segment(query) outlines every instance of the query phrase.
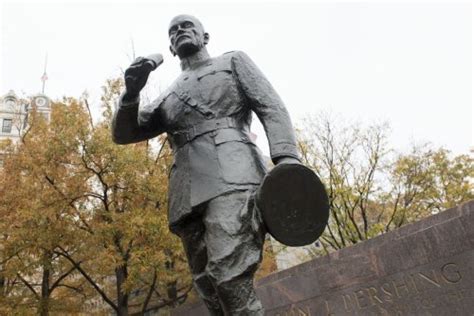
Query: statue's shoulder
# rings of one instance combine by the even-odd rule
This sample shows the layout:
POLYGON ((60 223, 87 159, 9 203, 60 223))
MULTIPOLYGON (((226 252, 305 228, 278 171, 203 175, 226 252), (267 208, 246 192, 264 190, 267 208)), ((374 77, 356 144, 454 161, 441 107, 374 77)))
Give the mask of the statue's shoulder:
POLYGON ((232 58, 234 55, 234 51, 230 51, 230 52, 223 53, 222 55, 212 58, 214 59, 214 62, 221 63, 225 63, 230 62, 232 58))
POLYGON ((236 53, 240 51, 235 51, 236 50, 232 51, 229 51, 224 53, 222 56, 231 56, 231 57, 236 53))
POLYGON ((231 58, 238 57, 245 57, 248 55, 242 51, 236 50, 233 51, 231 51, 224 53, 221 57, 226 58, 233 59, 231 58))
POLYGON ((169 95, 175 93, 175 92, 180 90, 180 87, 184 80, 186 80, 188 75, 186 73, 182 72, 181 72, 178 77, 176 77, 172 83, 162 92, 160 94, 160 98, 164 98, 164 99, 168 98, 169 95))
POLYGON ((235 50, 237 51, 231 51, 224 53, 221 55, 212 59, 214 59, 214 64, 217 65, 224 66, 226 65, 231 66, 232 62, 237 62, 237 63, 243 59, 244 59, 248 58, 246 54, 244 52, 235 50))
POLYGON ((223 54, 212 58, 212 62, 205 67, 213 71, 231 71, 232 67, 232 60, 235 55, 234 56, 234 51, 230 52, 227 52, 223 54))

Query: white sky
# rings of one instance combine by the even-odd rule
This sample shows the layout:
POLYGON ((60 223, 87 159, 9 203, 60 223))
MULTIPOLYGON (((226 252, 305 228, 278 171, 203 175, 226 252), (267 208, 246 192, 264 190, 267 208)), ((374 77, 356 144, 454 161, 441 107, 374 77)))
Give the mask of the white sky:
MULTIPOLYGON (((472 3, 386 2, 381 3, 333 2, 246 2, 232 3, 225 1, 210 3, 118 2, 89 2, 63 3, 57 2, 4 2, 1 7, 1 46, 0 95, 13 88, 18 94, 32 95, 40 91, 45 55, 48 54, 46 94, 57 99, 64 95, 79 97, 86 89, 97 106, 105 79, 117 76, 129 65, 132 37, 137 56, 160 52, 165 56, 165 63, 153 73, 150 81, 155 91, 171 83, 180 72, 178 59, 172 57, 168 49, 167 26, 173 16, 183 13, 196 15, 203 23, 211 38, 208 48, 212 56, 233 50, 244 50, 265 73, 285 102, 294 122, 307 115, 323 109, 342 114, 346 118, 368 122, 388 120, 392 127, 391 145, 403 150, 412 142, 430 141, 437 146, 444 146, 456 153, 467 153, 473 144, 472 75, 472 3)), ((268 153, 261 126, 256 127, 259 145, 268 153)))

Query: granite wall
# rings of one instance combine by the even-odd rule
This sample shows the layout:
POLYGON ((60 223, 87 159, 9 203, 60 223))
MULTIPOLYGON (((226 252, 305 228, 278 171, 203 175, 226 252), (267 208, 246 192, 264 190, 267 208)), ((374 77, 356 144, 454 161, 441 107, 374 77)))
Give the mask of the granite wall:
MULTIPOLYGON (((416 315, 474 315, 474 200, 460 206, 411 224, 364 242, 271 275, 257 282, 257 292, 266 309, 266 315, 416 315)), ((177 308, 172 314, 173 316, 208 315, 202 304, 177 308)))

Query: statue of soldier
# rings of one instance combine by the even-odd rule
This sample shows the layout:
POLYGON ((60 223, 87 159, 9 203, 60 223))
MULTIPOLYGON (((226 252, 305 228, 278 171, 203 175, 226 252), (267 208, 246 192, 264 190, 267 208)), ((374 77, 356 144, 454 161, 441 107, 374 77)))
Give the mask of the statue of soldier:
POLYGON ((187 15, 180 15, 172 19, 168 30, 171 52, 180 59, 182 72, 166 91, 150 104, 139 107, 139 93, 145 85, 152 67, 143 67, 146 59, 138 58, 125 72, 126 91, 121 95, 113 123, 113 140, 120 145, 145 140, 166 132, 174 155, 174 161, 170 171, 168 216, 170 229, 182 239, 192 274, 195 288, 212 315, 263 315, 263 308, 255 293, 253 285, 253 276, 261 261, 265 230, 255 202, 256 191, 266 173, 266 167, 258 149, 249 136, 253 111, 263 124, 269 143, 272 161, 277 164, 300 164, 293 128, 287 111, 282 101, 269 82, 245 53, 238 51, 229 52, 217 57, 210 57, 206 48, 209 38, 198 18, 187 15))

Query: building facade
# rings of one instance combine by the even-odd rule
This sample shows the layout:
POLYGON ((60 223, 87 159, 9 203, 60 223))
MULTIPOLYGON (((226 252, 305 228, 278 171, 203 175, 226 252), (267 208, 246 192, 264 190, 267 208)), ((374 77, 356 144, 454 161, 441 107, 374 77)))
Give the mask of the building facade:
POLYGON ((28 99, 21 98, 16 95, 14 91, 11 90, 0 98, 0 141, 9 139, 14 142, 19 141, 24 130, 26 129, 28 120, 28 114, 34 109, 48 121, 50 120, 51 110, 51 100, 45 95, 40 93, 35 95, 28 99))

